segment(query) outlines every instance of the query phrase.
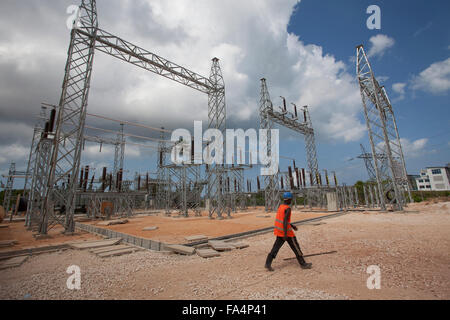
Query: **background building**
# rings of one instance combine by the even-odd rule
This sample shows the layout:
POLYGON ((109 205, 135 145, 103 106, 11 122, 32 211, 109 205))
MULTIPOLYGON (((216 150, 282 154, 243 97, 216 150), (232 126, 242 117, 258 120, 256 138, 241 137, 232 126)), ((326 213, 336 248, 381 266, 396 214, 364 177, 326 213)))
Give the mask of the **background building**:
POLYGON ((428 167, 420 172, 420 177, 416 178, 416 182, 418 190, 424 191, 445 191, 450 190, 450 163, 445 167, 428 167))

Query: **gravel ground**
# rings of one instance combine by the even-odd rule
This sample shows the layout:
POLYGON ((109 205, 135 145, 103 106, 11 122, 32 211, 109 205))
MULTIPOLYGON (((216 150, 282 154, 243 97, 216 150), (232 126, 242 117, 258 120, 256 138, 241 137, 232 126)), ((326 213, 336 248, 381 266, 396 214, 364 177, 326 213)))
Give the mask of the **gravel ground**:
POLYGON ((336 250, 336 254, 316 256, 306 259, 314 264, 312 270, 302 270, 295 260, 283 260, 294 255, 286 244, 273 264, 275 272, 267 272, 263 266, 274 240, 272 233, 245 239, 251 246, 245 249, 224 253, 219 257, 206 260, 196 256, 182 256, 174 254, 143 251, 124 256, 101 259, 88 252, 73 250, 30 257, 21 267, 0 271, 0 299, 185 299, 189 300, 214 299, 421 299, 450 299, 450 202, 412 204, 405 213, 351 213, 345 216, 326 220, 322 223, 300 226, 297 236, 305 254, 325 252, 336 250), (81 290, 68 290, 65 283, 70 275, 65 271, 71 264, 81 267, 81 290), (378 265, 381 271, 381 290, 369 290, 365 284, 369 275, 366 271, 369 265, 378 265))

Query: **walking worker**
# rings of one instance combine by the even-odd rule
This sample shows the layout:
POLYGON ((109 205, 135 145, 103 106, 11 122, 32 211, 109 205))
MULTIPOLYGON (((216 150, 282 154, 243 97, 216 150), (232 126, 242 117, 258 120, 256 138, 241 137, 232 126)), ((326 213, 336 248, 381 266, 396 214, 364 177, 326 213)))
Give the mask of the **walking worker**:
POLYGON ((265 268, 271 271, 275 271, 271 266, 272 262, 276 257, 280 249, 287 240, 289 245, 295 254, 298 261, 302 269, 311 269, 312 265, 311 263, 306 263, 303 257, 303 254, 300 247, 293 230, 297 231, 298 229, 296 226, 291 224, 291 207, 290 207, 293 197, 292 193, 286 192, 283 196, 284 203, 279 207, 276 217, 274 231, 275 236, 277 237, 272 249, 268 256, 266 261, 265 268))

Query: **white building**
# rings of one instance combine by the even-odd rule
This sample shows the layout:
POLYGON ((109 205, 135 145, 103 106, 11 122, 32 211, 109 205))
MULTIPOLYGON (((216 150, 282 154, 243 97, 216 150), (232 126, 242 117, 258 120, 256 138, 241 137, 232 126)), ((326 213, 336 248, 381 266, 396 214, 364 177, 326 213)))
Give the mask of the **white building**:
POLYGON ((450 190, 450 167, 448 164, 447 167, 428 167, 420 172, 420 177, 416 178, 417 187, 419 191, 446 191, 450 190))

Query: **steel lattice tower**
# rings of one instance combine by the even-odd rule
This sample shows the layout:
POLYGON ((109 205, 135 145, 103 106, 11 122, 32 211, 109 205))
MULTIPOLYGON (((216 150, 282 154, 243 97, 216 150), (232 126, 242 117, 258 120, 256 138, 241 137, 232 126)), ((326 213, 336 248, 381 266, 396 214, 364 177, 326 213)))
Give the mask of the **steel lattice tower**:
POLYGON ((170 187, 167 183, 167 179, 166 174, 167 169, 165 168, 166 162, 166 153, 169 151, 166 146, 164 128, 161 128, 160 136, 160 140, 158 143, 157 169, 157 177, 158 183, 156 187, 156 194, 155 205, 157 209, 168 209, 169 205, 167 200, 170 192, 170 187))
POLYGON ((124 126, 125 125, 121 124, 121 128, 119 133, 117 135, 115 146, 114 164, 113 171, 113 184, 112 184, 114 189, 116 188, 117 176, 120 171, 123 170, 124 166, 125 143, 124 132, 124 126))
MULTIPOLYGON (((364 161, 367 172, 368 172, 369 180, 374 181, 376 181, 376 174, 373 162, 373 158, 372 153, 366 151, 366 150, 362 144, 360 145, 362 153, 362 154, 357 157, 359 159, 363 159, 364 161)), ((388 168, 387 161, 387 156, 384 154, 378 153, 377 157, 380 161, 381 166, 380 170, 385 173, 388 168)))
MULTIPOLYGON (((267 154, 270 155, 271 153, 271 131, 274 127, 274 123, 269 114, 272 109, 273 112, 273 106, 267 86, 266 79, 261 79, 260 109, 260 128, 263 129, 268 130, 267 137, 267 154)), ((278 194, 278 173, 273 175, 268 175, 264 177, 265 185, 265 207, 266 211, 274 211, 278 208, 280 201, 278 194)))
POLYGON ((25 220, 25 226, 30 227, 31 225, 31 215, 34 198, 35 191, 34 187, 37 176, 37 162, 39 150, 39 144, 45 127, 43 123, 46 119, 46 108, 41 106, 41 110, 39 120, 36 124, 34 130, 31 146, 27 168, 27 176, 25 180, 24 187, 24 191, 27 195, 27 210, 25 220))
MULTIPOLYGON (((261 79, 260 114, 260 128, 269 130, 273 129, 275 123, 290 129, 304 135, 306 152, 308 165, 312 178, 311 182, 311 186, 318 186, 319 173, 314 131, 307 105, 303 108, 304 117, 303 121, 298 120, 298 115, 292 115, 292 118, 288 116, 287 110, 280 112, 275 111, 270 96, 267 86, 266 79, 261 79)), ((265 185, 266 211, 276 211, 280 201, 278 188, 279 172, 273 175, 265 177, 265 185)), ((267 153, 271 155, 271 135, 268 131, 267 153)))
MULTIPOLYGON (((208 105, 209 127, 217 129, 224 133, 226 124, 225 87, 218 59, 214 58, 210 79, 196 73, 118 37, 98 27, 96 4, 96 0, 82 0, 80 7, 80 14, 79 23, 75 24, 72 31, 61 96, 56 124, 56 131, 49 134, 48 138, 53 144, 49 174, 39 178, 47 181, 44 189, 36 188, 41 193, 37 197, 45 200, 38 209, 42 216, 40 230, 40 234, 46 234, 49 226, 61 222, 69 233, 74 231, 73 215, 74 211, 76 189, 80 166, 80 161, 93 62, 95 49, 128 63, 184 85, 208 95, 208 105), (53 211, 59 206, 65 213, 64 221, 53 211)), ((223 165, 214 165, 208 173, 211 178, 209 182, 209 195, 212 202, 210 216, 215 213, 220 217, 226 209, 221 184, 226 171, 223 165)))
POLYGON ((16 169, 15 163, 11 163, 10 166, 5 189, 4 193, 3 206, 4 208, 6 213, 8 213, 10 208, 10 204, 12 193, 13 186, 14 182, 14 176, 16 169))
POLYGON ((44 197, 47 192, 48 186, 48 179, 50 167, 50 161, 53 145, 53 139, 48 138, 46 134, 42 133, 42 136, 37 146, 35 167, 33 173, 34 177, 32 183, 32 187, 31 202, 28 207, 29 215, 29 220, 27 221, 27 227, 39 226, 42 220, 48 222, 48 220, 43 220, 43 208, 45 204, 44 197))
POLYGON ((42 209, 43 218, 40 229, 40 234, 46 234, 48 228, 47 219, 58 221, 57 215, 53 212, 56 205, 65 206, 65 219, 64 224, 66 232, 74 232, 75 228, 73 218, 75 201, 76 183, 79 173, 82 144, 89 94, 91 77, 95 48, 95 38, 98 26, 96 4, 96 0, 81 0, 79 26, 75 22, 72 32, 61 95, 54 139, 54 146, 52 155, 45 199, 45 204, 42 209), (66 189, 56 187, 64 182, 68 182, 66 189))
POLYGON ((317 156, 316 145, 315 140, 315 136, 310 115, 309 111, 307 106, 305 106, 303 112, 304 110, 304 123, 309 130, 304 130, 304 136, 306 149, 308 168, 311 173, 312 173, 313 181, 312 180, 313 185, 318 185, 320 181, 317 181, 317 177, 319 176, 319 172, 317 156))
POLYGON ((372 155, 384 154, 387 158, 387 170, 383 170, 383 157, 373 156, 373 161, 379 193, 380 205, 383 211, 387 209, 386 204, 392 204, 395 210, 402 210, 406 202, 404 194, 406 190, 410 200, 411 197, 403 152, 393 110, 385 89, 381 87, 375 77, 369 61, 362 45, 357 47, 357 75, 359 83, 369 137, 372 151, 372 155))
MULTIPOLYGON (((211 73, 209 78, 212 89, 208 95, 208 129, 218 129, 225 137, 226 127, 226 112, 225 89, 225 85, 219 63, 219 59, 215 58, 212 61, 211 73)), ((211 202, 209 208, 209 216, 211 219, 215 213, 219 219, 223 219, 223 214, 227 213, 230 218, 231 211, 224 198, 224 188, 227 172, 223 164, 212 164, 207 170, 208 178, 208 185, 207 194, 211 202)), ((222 154, 222 163, 224 158, 222 154)))

